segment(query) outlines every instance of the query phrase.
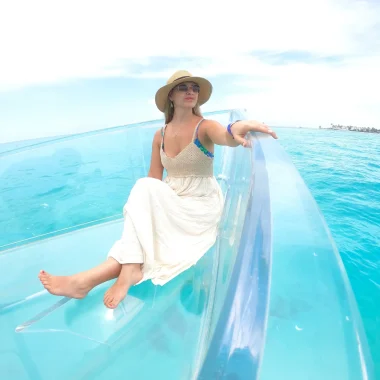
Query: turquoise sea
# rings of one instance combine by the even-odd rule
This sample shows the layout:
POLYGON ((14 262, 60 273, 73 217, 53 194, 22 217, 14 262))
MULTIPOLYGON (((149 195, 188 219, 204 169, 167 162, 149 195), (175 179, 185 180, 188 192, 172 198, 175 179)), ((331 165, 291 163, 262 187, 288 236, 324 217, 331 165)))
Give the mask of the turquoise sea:
MULTIPOLYGON (((354 291, 363 320, 376 370, 376 376, 380 378, 380 288, 380 135, 354 132, 296 128, 274 128, 280 136, 278 142, 285 148, 313 194, 327 222, 341 255, 354 291)), ((40 165, 41 161, 27 162, 14 167, 16 171, 6 171, 1 180, 4 185, 0 197, 0 206, 6 204, 9 215, 3 215, 0 219, 0 229, 7 232, 0 237, 0 250, 7 248, 10 242, 26 240, 55 231, 62 231, 74 225, 78 226, 87 221, 121 217, 121 207, 126 200, 127 194, 123 193, 123 185, 119 178, 125 179, 124 162, 118 162, 119 141, 115 140, 115 153, 111 160, 113 165, 120 168, 120 177, 107 177, 107 167, 100 173, 97 163, 86 163, 85 170, 80 158, 70 149, 57 152, 54 158, 66 167, 64 173, 55 172, 54 160, 44 164, 51 165, 47 171, 42 170, 40 165), (27 177, 36 184, 32 195, 31 188, 25 185, 27 177), (62 214, 70 215, 70 219, 63 220, 62 214), (92 195, 90 200, 85 196, 89 191, 92 195)), ((46 138, 39 140, 0 144, 0 155, 10 150, 45 142, 46 138)), ((147 173, 133 172, 130 176, 130 181, 147 173)), ((150 149, 150 142, 143 145, 150 149)))
POLYGON ((376 378, 380 378, 380 217, 380 134, 341 131, 294 128, 278 128, 277 132, 285 149, 288 153, 310 189, 324 216, 339 250, 349 277, 363 320, 376 370, 376 378))

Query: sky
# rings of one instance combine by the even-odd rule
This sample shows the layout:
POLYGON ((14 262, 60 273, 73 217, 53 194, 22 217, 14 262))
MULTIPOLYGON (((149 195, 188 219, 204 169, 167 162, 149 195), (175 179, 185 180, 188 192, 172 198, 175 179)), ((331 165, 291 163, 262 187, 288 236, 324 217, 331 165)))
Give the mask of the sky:
POLYGON ((172 0, 150 1, 87 0, 45 1, 0 0, 0 143, 42 137, 76 133, 122 125, 134 122, 163 118, 153 102, 155 93, 177 69, 189 70, 192 74, 204 76, 212 82, 214 90, 210 101, 201 108, 203 112, 234 108, 247 108, 251 117, 273 126, 329 127, 331 123, 380 128, 380 1, 332 0, 273 0, 257 1, 235 0, 226 6, 215 0, 182 2, 172 0))

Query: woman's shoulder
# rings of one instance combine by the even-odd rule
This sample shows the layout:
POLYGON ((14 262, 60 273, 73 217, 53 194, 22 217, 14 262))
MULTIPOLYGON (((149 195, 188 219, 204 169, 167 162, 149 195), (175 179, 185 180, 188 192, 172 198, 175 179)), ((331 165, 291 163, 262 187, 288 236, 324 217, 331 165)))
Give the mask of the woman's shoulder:
POLYGON ((153 139, 153 143, 160 143, 163 135, 164 127, 160 127, 162 128, 157 129, 154 134, 153 139))
POLYGON ((203 118, 202 123, 200 124, 202 124, 204 128, 209 128, 216 127, 221 125, 218 121, 213 119, 209 119, 203 118))

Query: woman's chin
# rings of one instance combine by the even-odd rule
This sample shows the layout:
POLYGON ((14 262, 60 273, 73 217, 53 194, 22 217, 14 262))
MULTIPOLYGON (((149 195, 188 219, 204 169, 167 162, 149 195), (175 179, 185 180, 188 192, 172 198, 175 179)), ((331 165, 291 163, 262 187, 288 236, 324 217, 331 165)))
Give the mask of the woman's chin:
POLYGON ((186 102, 183 104, 184 109, 185 108, 192 109, 194 108, 196 104, 193 102, 188 102, 190 101, 186 102))

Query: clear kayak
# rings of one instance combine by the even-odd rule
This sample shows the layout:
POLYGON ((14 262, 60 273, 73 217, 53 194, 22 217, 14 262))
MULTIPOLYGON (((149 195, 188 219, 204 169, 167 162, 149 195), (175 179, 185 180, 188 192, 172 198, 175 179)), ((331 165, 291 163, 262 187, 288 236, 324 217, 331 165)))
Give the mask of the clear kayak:
MULTIPOLYGON (((0 147, 0 379, 56 380, 81 379, 243 380, 247 379, 276 380, 348 380, 373 379, 372 364, 359 312, 341 259, 320 210, 300 175, 278 141, 261 134, 251 134, 252 148, 215 147, 215 176, 223 189, 225 204, 216 244, 196 265, 162 287, 146 282, 132 288, 123 302, 114 311, 103 306, 103 294, 112 282, 97 287, 83 300, 52 296, 44 290, 37 277, 40 268, 55 274, 65 275, 88 269, 104 260, 109 249, 120 236, 123 225, 122 208, 134 183, 148 173, 153 135, 162 124, 160 120, 57 138, 0 147)), ((229 121, 247 117, 241 109, 204 114, 227 125, 229 121)))

